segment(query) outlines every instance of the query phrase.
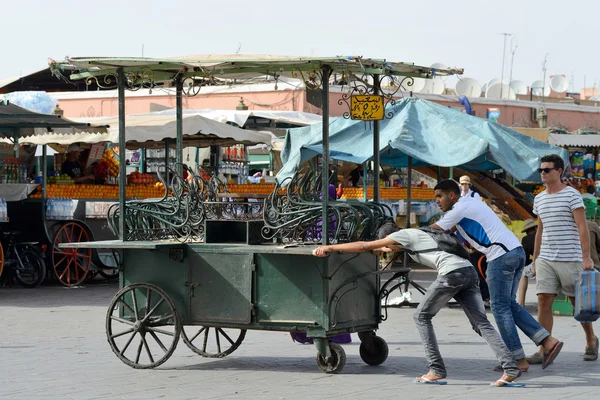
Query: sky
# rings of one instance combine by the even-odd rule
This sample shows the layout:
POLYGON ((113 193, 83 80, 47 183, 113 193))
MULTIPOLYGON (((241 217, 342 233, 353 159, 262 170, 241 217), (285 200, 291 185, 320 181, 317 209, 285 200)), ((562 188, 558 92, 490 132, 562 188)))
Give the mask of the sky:
MULTIPOLYGON (((197 1, 166 1, 146 0, 142 2, 106 0, 98 2, 31 0, 0 0, 0 27, 3 35, 0 43, 0 80, 24 75, 46 67, 48 57, 59 60, 69 56, 130 56, 162 57, 202 54, 269 54, 308 56, 352 55, 429 65, 437 62, 466 69, 464 76, 474 78, 482 84, 501 75, 505 32, 513 35, 506 40, 504 77, 509 80, 512 54, 511 44, 516 46, 512 76, 529 84, 543 77, 542 64, 546 57, 547 77, 562 73, 574 82, 574 90, 600 84, 600 52, 598 48, 600 1, 596 0, 505 0, 501 1, 467 0, 452 2, 445 0, 378 2, 351 0, 338 1, 234 0, 219 2, 197 1)), ((451 78, 446 85, 453 87, 456 80, 451 78)))

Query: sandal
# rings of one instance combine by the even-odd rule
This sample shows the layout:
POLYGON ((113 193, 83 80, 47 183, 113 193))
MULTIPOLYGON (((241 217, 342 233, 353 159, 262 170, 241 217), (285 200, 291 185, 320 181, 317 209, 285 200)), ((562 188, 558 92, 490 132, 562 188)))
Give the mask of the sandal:
POLYGON ((595 347, 592 348, 588 347, 585 348, 585 353, 583 357, 584 362, 585 361, 594 361, 598 359, 599 341, 598 337, 596 337, 596 343, 595 347))
POLYGON ((553 362, 560 352, 564 344, 563 342, 559 341, 553 347, 549 353, 544 353, 543 358, 542 369, 546 369, 549 365, 553 363, 553 362))
POLYGON ((421 377, 414 380, 413 379, 413 383, 418 384, 440 385, 446 385, 447 383, 447 381, 439 380, 432 380, 425 377, 425 375, 421 376, 421 377), (416 380, 418 379, 422 379, 422 381, 416 380))

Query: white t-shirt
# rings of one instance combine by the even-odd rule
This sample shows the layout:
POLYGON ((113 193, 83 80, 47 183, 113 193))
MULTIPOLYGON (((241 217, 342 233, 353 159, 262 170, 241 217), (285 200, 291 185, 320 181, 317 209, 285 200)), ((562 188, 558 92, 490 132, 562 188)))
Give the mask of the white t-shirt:
POLYGON ((551 261, 582 261, 582 250, 580 240, 579 232, 573 216, 573 211, 584 206, 581 194, 572 187, 567 186, 559 192, 552 194, 548 194, 546 190, 538 194, 534 200, 533 211, 541 220, 543 225, 542 240, 541 248, 539 257, 551 261))
POLYGON ((455 226, 462 237, 466 240, 478 251, 485 254, 488 262, 493 260, 522 245, 518 239, 502 222, 492 209, 483 202, 477 199, 469 197, 461 197, 451 210, 444 214, 436 224, 444 230, 449 230, 455 226))
MULTIPOLYGON (((423 253, 409 254, 412 259, 425 266, 438 270, 439 275, 445 275, 457 269, 468 267, 472 267, 472 264, 467 260, 453 254, 442 251, 432 251, 423 253)), ((414 251, 434 249, 438 247, 436 241, 428 234, 418 229, 407 228, 393 233, 387 237, 397 242, 402 247, 408 250, 414 251)))
POLYGON ((476 192, 472 192, 474 191, 471 189, 469 189, 467 193, 468 194, 463 194, 462 190, 461 193, 461 197, 472 197, 476 199, 480 199, 480 195, 476 192))

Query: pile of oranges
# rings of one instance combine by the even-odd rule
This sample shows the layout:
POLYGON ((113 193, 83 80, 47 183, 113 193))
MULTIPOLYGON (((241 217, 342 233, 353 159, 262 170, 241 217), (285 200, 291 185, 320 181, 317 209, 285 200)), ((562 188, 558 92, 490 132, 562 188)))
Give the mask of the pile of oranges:
MULTIPOLYGON (((119 195, 119 187, 112 185, 57 185, 49 184, 47 187, 47 198, 92 199, 118 199, 119 195)), ((154 184, 134 184, 126 186, 126 197, 142 199, 147 198, 154 198, 163 197, 165 190, 163 183, 156 183, 154 184)), ((36 193, 30 196, 32 198, 42 198, 41 186, 38 186, 36 193)))
MULTIPOLYGON (((380 188, 380 199, 398 200, 407 198, 407 188, 380 188)), ((415 200, 430 200, 434 199, 434 193, 433 189, 419 188, 412 188, 411 194, 411 198, 415 200)), ((364 193, 363 188, 357 187, 343 188, 342 199, 360 199, 364 197, 364 193)), ((373 198, 373 187, 367 187, 367 198, 373 198)))
POLYGON ((127 184, 140 184, 144 183, 148 184, 150 183, 154 184, 157 180, 150 174, 142 174, 137 171, 130 173, 127 177, 127 184))
POLYGON ((108 174, 115 177, 119 175, 119 162, 114 151, 108 147, 104 152, 100 161, 106 163, 108 170, 108 174))
POLYGON ((273 184, 228 184, 227 188, 230 193, 243 194, 249 193, 250 194, 262 194, 267 195, 273 192, 275 185, 273 184))

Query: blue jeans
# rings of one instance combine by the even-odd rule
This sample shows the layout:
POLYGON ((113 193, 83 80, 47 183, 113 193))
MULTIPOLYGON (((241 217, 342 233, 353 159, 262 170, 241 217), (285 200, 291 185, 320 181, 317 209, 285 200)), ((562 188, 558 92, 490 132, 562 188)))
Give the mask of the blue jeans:
POLYGON ((518 247, 496 259, 488 262, 487 275, 487 281, 490 293, 491 309, 500 333, 505 343, 517 361, 526 357, 517 332, 517 327, 538 346, 544 339, 550 335, 527 311, 516 302, 516 294, 525 263, 526 257, 522 247, 518 247))
POLYGON ((432 318, 445 306, 451 298, 455 298, 462 307, 474 330, 487 341, 507 375, 513 377, 519 376, 520 371, 514 357, 503 341, 501 337, 487 318, 484 305, 479 288, 477 272, 471 266, 452 271, 446 275, 439 275, 427 290, 424 298, 420 303, 414 315, 414 320, 416 324, 424 346, 427 361, 431 372, 440 377, 446 377, 446 368, 439 350, 437 340, 432 323, 432 318))

